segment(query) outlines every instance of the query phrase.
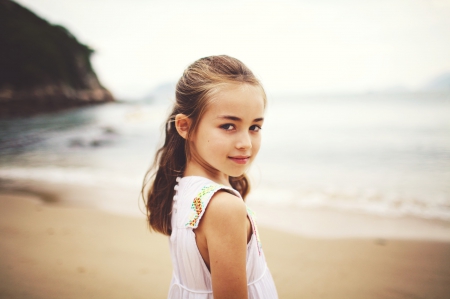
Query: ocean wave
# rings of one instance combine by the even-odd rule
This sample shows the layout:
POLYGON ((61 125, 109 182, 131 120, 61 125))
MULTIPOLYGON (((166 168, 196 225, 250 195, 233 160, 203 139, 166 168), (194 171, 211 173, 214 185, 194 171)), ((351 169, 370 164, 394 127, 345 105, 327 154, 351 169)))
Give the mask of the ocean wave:
POLYGON ((338 210, 350 211, 386 217, 396 217, 411 216, 426 219, 434 219, 450 221, 450 199, 444 195, 434 196, 423 198, 416 196, 410 196, 394 193, 383 193, 370 190, 354 190, 351 192, 345 192, 345 190, 335 190, 331 192, 328 190, 287 189, 267 188, 258 188, 249 196, 250 200, 256 203, 264 204, 270 206, 274 206, 294 208, 330 208, 338 210))
POLYGON ((26 180, 43 181, 55 183, 66 183, 90 186, 112 186, 117 188, 124 187, 135 187, 141 184, 143 176, 139 176, 134 174, 129 174, 89 168, 65 168, 48 166, 50 167, 31 168, 21 167, 3 167, 0 171, 0 179, 19 180, 26 180))

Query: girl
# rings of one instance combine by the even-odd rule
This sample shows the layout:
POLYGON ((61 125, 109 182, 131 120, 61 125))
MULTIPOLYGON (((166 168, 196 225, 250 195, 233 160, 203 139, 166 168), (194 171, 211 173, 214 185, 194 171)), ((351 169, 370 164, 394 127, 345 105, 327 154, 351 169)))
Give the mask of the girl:
POLYGON ((209 298, 277 298, 276 288, 266 264, 253 214, 246 206, 243 200, 249 192, 250 188, 245 172, 260 150, 261 131, 266 102, 266 95, 260 83, 246 66, 237 59, 224 55, 201 58, 185 70, 176 87, 176 102, 167 121, 165 143, 156 153, 154 165, 147 174, 153 173, 154 178, 145 198, 148 218, 151 229, 170 236, 170 249, 173 266, 173 273, 168 298, 204 299, 209 298))

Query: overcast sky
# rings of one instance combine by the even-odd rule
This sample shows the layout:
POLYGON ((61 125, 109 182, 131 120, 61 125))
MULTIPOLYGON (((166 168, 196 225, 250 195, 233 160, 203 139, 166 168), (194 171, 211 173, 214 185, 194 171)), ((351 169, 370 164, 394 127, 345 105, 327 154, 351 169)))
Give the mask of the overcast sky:
POLYGON ((199 1, 107 0, 17 0, 22 4, 50 22, 63 25, 81 41, 96 50, 92 60, 95 69, 102 83, 114 93, 117 98, 130 99, 142 97, 160 83, 177 80, 186 66, 200 57, 219 54, 228 54, 241 60, 249 66, 263 82, 269 92, 323 93, 362 92, 399 86, 417 90, 431 79, 450 70, 450 0, 387 0, 365 1, 351 0, 319 1, 221 1, 215 0, 199 1))

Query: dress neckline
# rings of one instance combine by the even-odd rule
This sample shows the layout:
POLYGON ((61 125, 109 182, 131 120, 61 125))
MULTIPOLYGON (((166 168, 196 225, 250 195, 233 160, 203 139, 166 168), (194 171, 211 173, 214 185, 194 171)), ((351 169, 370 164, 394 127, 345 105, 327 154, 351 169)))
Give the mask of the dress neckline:
POLYGON ((177 183, 181 182, 181 180, 186 179, 194 179, 196 178, 203 179, 218 185, 233 189, 233 190, 235 189, 231 186, 225 185, 221 183, 219 183, 203 176, 195 175, 191 175, 187 176, 177 177, 176 182, 177 180, 177 183))

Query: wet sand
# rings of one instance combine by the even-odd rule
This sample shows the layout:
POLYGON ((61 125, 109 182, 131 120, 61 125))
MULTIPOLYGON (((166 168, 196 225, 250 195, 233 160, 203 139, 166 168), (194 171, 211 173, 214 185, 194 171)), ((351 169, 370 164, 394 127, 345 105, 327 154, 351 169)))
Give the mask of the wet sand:
MULTIPOLYGON (((15 191, 0 194, 0 298, 166 298, 171 274, 171 267, 167 237, 149 232, 144 218, 115 215, 92 209, 46 203, 36 196, 15 191)), ((304 237, 295 234, 278 231, 261 226, 260 231, 264 251, 281 298, 450 298, 450 243, 433 241, 415 241, 373 238, 355 239, 335 239, 304 237)))

